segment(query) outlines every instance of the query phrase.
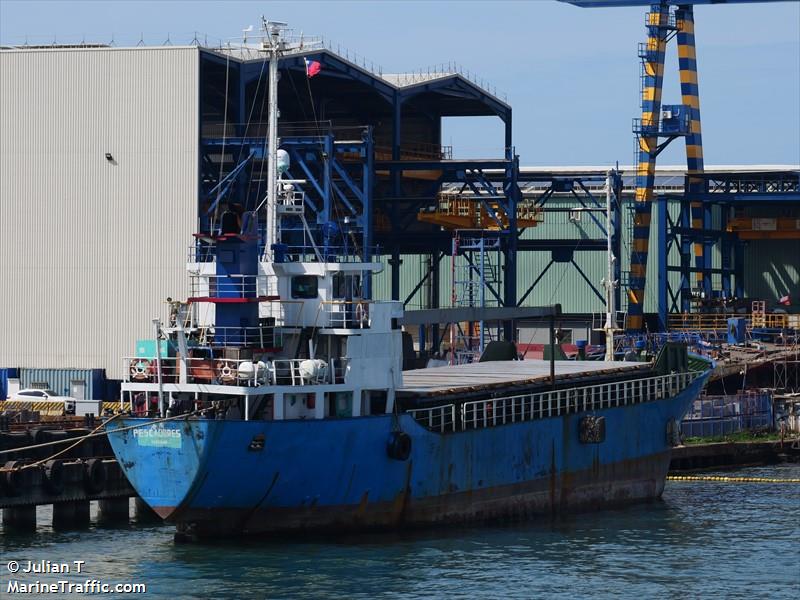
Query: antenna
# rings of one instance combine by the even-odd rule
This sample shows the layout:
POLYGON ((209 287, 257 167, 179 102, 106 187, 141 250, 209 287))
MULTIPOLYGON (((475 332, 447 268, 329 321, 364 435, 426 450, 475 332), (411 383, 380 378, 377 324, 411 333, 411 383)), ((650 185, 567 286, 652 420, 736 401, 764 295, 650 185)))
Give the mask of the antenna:
POLYGON ((254 29, 253 25, 249 25, 248 27, 242 30, 243 34, 243 44, 247 44, 247 34, 253 31, 254 29))

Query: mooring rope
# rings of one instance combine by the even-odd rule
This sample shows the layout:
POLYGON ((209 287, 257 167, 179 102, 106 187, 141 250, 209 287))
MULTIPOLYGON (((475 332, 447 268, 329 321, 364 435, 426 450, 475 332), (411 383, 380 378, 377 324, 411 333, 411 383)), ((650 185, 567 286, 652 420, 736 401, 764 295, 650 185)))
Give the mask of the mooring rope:
MULTIPOLYGON (((47 458, 28 465, 21 465, 13 469, 4 467, 0 467, 0 472, 8 472, 36 466, 61 454, 78 445, 88 439, 98 437, 106 436, 110 433, 106 431, 98 432, 100 428, 104 427, 119 415, 115 416, 102 423, 90 433, 78 438, 73 438, 40 443, 24 447, 5 450, 0 450, 0 455, 10 454, 50 446, 74 442, 71 446, 47 458)), ((198 414, 199 410, 188 413, 154 420, 117 429, 112 433, 118 433, 157 424, 180 419, 187 419, 191 416, 198 414)))
POLYGON ((667 475, 667 481, 690 481, 737 483, 783 483, 796 484, 800 483, 800 478, 783 478, 761 477, 748 477, 724 476, 702 475, 667 475))

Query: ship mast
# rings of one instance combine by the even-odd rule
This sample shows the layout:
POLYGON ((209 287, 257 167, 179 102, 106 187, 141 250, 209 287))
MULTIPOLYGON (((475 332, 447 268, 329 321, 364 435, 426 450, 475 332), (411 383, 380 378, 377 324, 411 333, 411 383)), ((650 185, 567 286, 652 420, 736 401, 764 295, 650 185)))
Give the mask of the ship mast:
POLYGON ((266 218, 266 236, 264 253, 266 257, 272 257, 272 246, 280 241, 278 237, 277 194, 277 160, 278 138, 277 126, 278 118, 278 82, 279 78, 278 65, 279 59, 284 43, 282 39, 282 29, 286 28, 286 23, 272 21, 268 21, 262 16, 263 28, 266 34, 262 42, 262 50, 268 53, 269 65, 268 114, 268 159, 266 218))
POLYGON ((607 245, 607 271, 606 276, 603 280, 606 296, 606 317, 604 325, 606 348, 605 361, 613 361, 614 355, 615 305, 615 289, 618 283, 614 278, 614 264, 617 259, 614 255, 612 244, 613 227, 612 216, 612 206, 613 186, 616 175, 615 170, 608 170, 606 180, 606 223, 607 245))

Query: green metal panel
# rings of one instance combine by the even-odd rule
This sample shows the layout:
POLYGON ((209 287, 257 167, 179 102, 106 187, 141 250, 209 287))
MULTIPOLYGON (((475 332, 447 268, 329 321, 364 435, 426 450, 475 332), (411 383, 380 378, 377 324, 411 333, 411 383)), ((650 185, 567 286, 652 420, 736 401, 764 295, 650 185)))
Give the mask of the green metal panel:
POLYGON ((793 302, 800 302, 800 240, 754 240, 747 243, 745 254, 745 296, 754 299, 762 299, 766 301, 768 306, 773 306, 780 297, 788 293, 792 295, 793 302))

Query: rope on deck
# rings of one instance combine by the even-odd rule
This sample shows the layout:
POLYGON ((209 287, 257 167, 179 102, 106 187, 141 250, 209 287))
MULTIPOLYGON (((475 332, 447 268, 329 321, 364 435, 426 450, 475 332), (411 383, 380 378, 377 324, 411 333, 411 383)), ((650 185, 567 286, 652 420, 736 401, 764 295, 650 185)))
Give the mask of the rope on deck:
POLYGON ((774 483, 781 484, 785 483, 792 484, 800 484, 800 478, 783 478, 761 477, 739 477, 723 476, 701 475, 667 475, 667 481, 693 481, 735 483, 774 483))

